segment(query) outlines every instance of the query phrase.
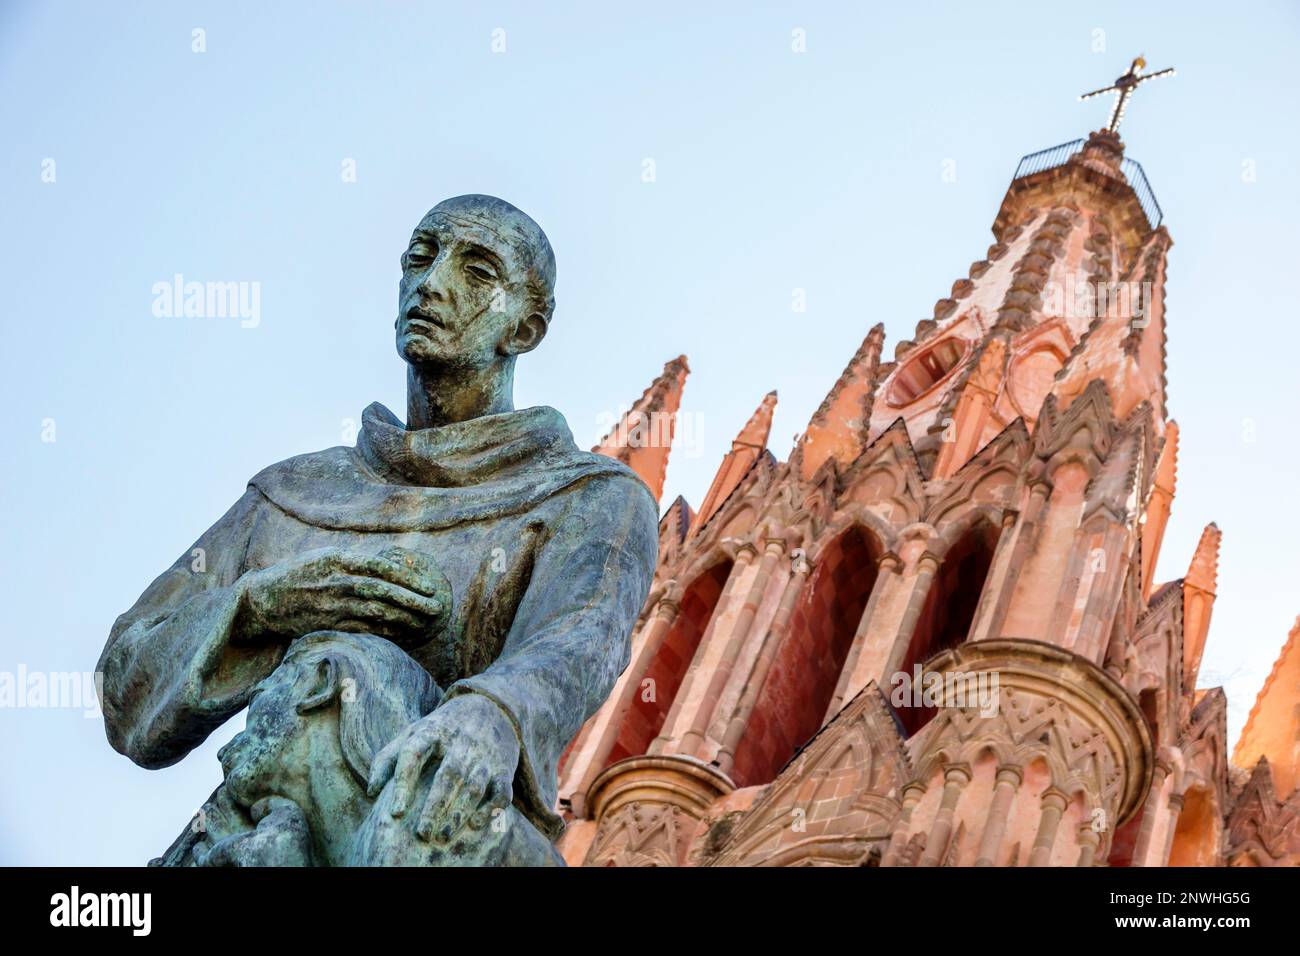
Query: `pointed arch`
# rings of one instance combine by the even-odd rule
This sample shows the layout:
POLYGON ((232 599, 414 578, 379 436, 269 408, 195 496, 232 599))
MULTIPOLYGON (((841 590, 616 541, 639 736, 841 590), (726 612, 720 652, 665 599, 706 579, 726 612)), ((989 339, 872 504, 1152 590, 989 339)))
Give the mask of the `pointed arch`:
MULTIPOLYGON (((902 673, 912 675, 915 668, 940 653, 964 643, 969 635, 997 545, 1000 528, 982 511, 965 528, 952 546, 945 551, 942 562, 929 588, 900 669, 902 673)), ((898 712, 908 736, 913 735, 935 715, 933 707, 906 707, 898 712)))
POLYGON ((819 731, 876 579, 882 546, 874 532, 855 523, 818 552, 817 566, 803 590, 784 637, 760 691, 758 701, 737 747, 730 776, 740 787, 770 782, 798 749, 819 731))
POLYGON ((729 559, 723 559, 704 569, 682 593, 678 613, 661 646, 640 680, 641 687, 622 719, 615 742, 604 762, 605 767, 628 757, 643 755, 661 730, 687 670, 712 617, 734 563, 729 559))

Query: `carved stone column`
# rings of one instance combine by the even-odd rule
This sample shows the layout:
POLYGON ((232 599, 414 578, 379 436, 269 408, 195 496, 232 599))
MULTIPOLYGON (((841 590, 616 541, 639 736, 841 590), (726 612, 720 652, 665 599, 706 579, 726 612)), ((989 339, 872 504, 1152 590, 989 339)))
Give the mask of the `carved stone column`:
POLYGON ((1079 825, 1077 833, 1077 840, 1080 850, 1077 863, 1077 867, 1090 867, 1094 865, 1095 855, 1100 842, 1100 835, 1093 827, 1090 821, 1079 825))
POLYGON ((880 602, 882 594, 901 569, 901 559, 892 552, 886 552, 877 560, 877 574, 867 602, 859 621, 848 656, 842 668, 836 689, 824 718, 824 722, 834 716, 845 702, 857 693, 872 679, 879 675, 859 673, 859 664, 864 654, 876 609, 880 602))
POLYGON ((926 550, 917 560, 918 570, 907 605, 901 618, 892 653, 881 677, 882 686, 889 686, 890 676, 902 668, 917 625, 935 576, 941 563, 941 558, 926 550))
POLYGON ((791 616, 812 568, 805 559, 796 563, 784 590, 775 616, 765 635, 743 693, 725 732, 715 763, 723 773, 729 773, 734 762, 734 753, 756 704, 763 685, 773 662, 780 642, 786 633, 791 616))
POLYGON ((709 674, 703 665, 714 656, 713 648, 720 620, 726 615, 737 600, 741 582, 757 552, 752 543, 744 542, 737 546, 734 561, 722 593, 713 609, 712 615, 663 724, 661 731, 647 750, 652 754, 674 753, 684 749, 682 739, 693 724, 694 718, 693 704, 699 705, 695 692, 697 681, 709 679, 709 674))
POLYGON ((620 761, 605 769, 593 783, 586 800, 598 827, 584 866, 679 866, 685 863, 688 848, 708 807, 735 788, 727 776, 693 758, 678 756, 640 756, 620 761))
POLYGON ((1008 815, 1016 793, 1023 779, 1023 769, 1015 765, 1003 765, 997 770, 994 792, 988 815, 979 844, 975 866, 996 866, 1008 820, 1008 815))
POLYGON ((1160 813, 1160 797, 1170 768, 1164 760, 1157 760, 1154 767, 1150 787, 1144 807, 1142 820, 1138 836, 1136 840, 1131 864, 1137 866, 1146 866, 1155 825, 1160 813))
POLYGON ((1061 820, 1069 801, 1069 795, 1054 787, 1049 787, 1041 796, 1041 815, 1033 847, 1029 857, 1028 865, 1037 867, 1049 864, 1061 820))
POLYGON ((1156 865, 1166 866, 1170 857, 1179 819, 1184 806, 1185 797, 1180 794, 1171 794, 1168 801, 1169 813, 1162 855, 1156 865))
POLYGON ((919 782, 913 782, 906 785, 903 789, 902 809, 892 831, 889 843, 880 865, 884 867, 896 866, 907 842, 913 810, 926 792, 926 786, 919 782))
POLYGON ((1021 513, 1011 511, 1004 515, 1003 530, 984 587, 984 594, 972 626, 971 642, 995 638, 1001 632, 1012 602, 1021 571, 1036 545, 1042 519, 1052 490, 1050 483, 1040 478, 1029 483, 1029 500, 1021 513))
POLYGON ((736 662, 747 642, 756 617, 778 562, 785 551, 786 543, 782 537, 768 537, 765 542, 763 553, 737 618, 731 628, 722 654, 712 675, 702 704, 689 731, 683 741, 683 752, 695 756, 704 756, 699 749, 704 740, 705 728, 716 720, 717 726, 712 728, 714 740, 724 736, 729 714, 737 702, 742 690, 731 679, 736 662))
POLYGON ((945 768, 944 777, 945 783, 941 801, 926 842, 926 849, 918 864, 923 867, 937 866, 941 864, 947 852, 949 840, 951 836, 956 808, 963 790, 972 778, 970 768, 964 764, 953 764, 945 768))

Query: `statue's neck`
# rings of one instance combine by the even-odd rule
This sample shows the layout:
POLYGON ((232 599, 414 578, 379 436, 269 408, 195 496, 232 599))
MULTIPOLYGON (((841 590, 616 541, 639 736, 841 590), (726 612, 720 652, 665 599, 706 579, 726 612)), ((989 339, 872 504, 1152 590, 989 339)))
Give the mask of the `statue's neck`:
POLYGON ((407 384, 407 429, 412 430, 430 428, 513 410, 513 358, 479 369, 443 368, 408 365, 407 384))

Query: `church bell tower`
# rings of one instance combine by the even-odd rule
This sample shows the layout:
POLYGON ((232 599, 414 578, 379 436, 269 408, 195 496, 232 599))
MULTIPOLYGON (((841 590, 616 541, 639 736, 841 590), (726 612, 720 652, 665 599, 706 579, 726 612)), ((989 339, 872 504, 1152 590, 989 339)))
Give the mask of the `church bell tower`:
POLYGON ((633 640, 632 661, 607 703, 571 744, 561 774, 561 808, 570 820, 562 848, 570 863, 593 865, 1155 865, 1216 862, 1231 798, 1223 691, 1196 687, 1215 595, 1220 533, 1209 524, 1183 578, 1156 584, 1153 574, 1175 491, 1179 426, 1168 416, 1165 371, 1167 258, 1172 241, 1142 166, 1126 154, 1118 128, 1133 91, 1151 78, 1141 58, 1110 88, 1117 102, 1105 129, 1022 158, 992 223, 993 242, 887 356, 882 325, 872 327, 783 462, 766 449, 775 393, 765 396, 738 435, 698 513, 680 498, 663 513, 659 570, 633 640))

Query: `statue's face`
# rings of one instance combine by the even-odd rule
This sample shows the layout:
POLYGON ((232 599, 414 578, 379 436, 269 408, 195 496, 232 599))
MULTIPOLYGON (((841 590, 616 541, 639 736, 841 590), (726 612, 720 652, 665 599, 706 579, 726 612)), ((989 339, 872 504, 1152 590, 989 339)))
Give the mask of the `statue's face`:
POLYGON ((281 667, 255 688, 250 702, 245 729, 235 736, 218 754, 229 793, 241 805, 250 806, 262 797, 276 795, 294 798, 292 783, 284 778, 284 768, 294 766, 294 750, 302 741, 306 719, 297 713, 295 703, 301 692, 295 688, 297 669, 281 667))
POLYGON ((538 227, 519 211, 486 197, 463 197, 437 205, 418 225, 401 260, 402 267, 396 335, 397 351, 408 363, 455 368, 482 368, 534 347, 545 332, 546 318, 530 320, 536 313, 536 302, 529 294, 528 280, 535 257, 541 254, 538 227))

